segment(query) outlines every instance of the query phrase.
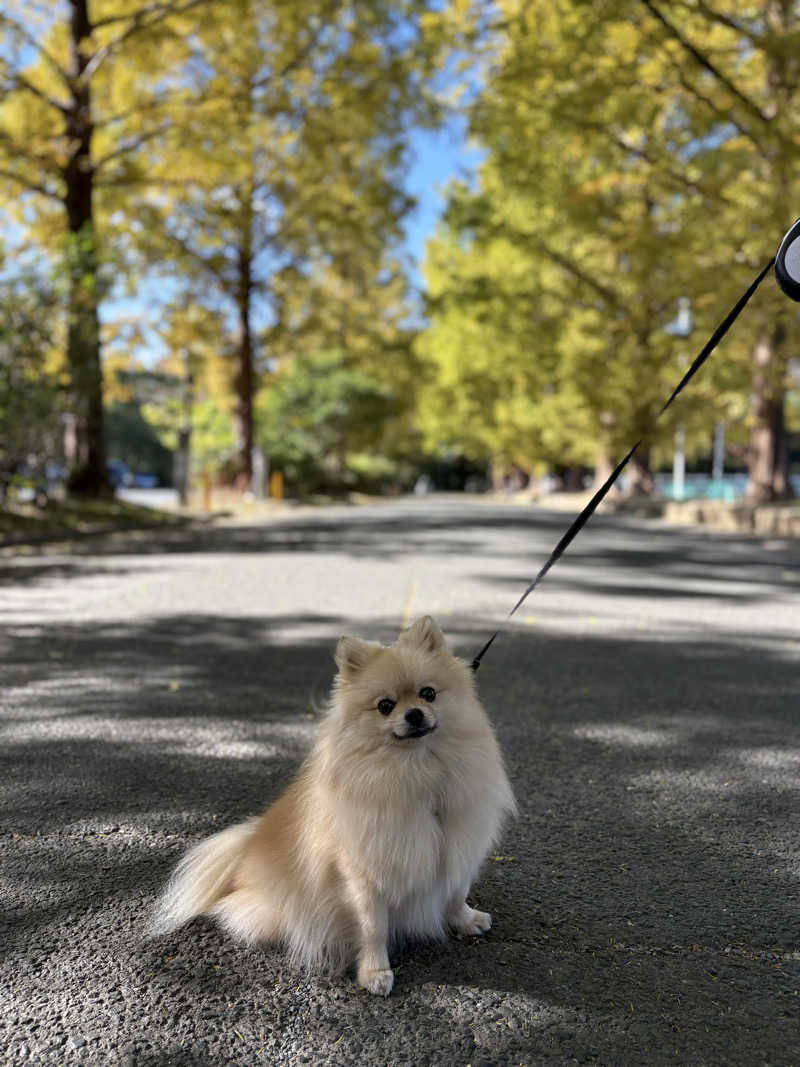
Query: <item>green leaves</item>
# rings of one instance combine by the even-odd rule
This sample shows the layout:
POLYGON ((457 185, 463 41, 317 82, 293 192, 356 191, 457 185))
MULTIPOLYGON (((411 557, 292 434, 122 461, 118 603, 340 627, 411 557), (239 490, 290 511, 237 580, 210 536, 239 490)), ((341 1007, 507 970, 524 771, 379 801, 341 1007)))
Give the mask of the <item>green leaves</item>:
POLYGON ((0 500, 14 476, 24 471, 42 480, 46 463, 62 460, 62 427, 60 422, 62 385, 55 345, 58 305, 53 291, 35 270, 15 270, 13 265, 2 262, 3 283, 0 287, 0 500))
POLYGON ((303 491, 340 489, 344 486, 356 484, 359 477, 370 474, 363 455, 368 450, 380 450, 386 422, 396 410, 397 400, 386 384, 360 370, 348 368, 341 354, 336 352, 319 355, 307 361, 297 362, 276 378, 261 396, 258 407, 259 442, 273 467, 280 469, 295 487, 303 491))
MULTIPOLYGON (((784 165, 800 148, 796 79, 789 54, 800 28, 797 10, 761 8, 745 20, 735 5, 598 4, 569 1, 498 2, 496 18, 483 39, 493 63, 471 109, 471 130, 488 152, 475 190, 453 186, 444 225, 430 246, 426 272, 430 293, 431 328, 419 344, 436 382, 437 411, 426 426, 432 440, 444 432, 448 441, 503 466, 591 462, 595 453, 618 457, 636 440, 679 376, 680 360, 688 358, 770 253, 782 230, 774 215, 800 194, 796 170, 784 165), (665 332, 682 297, 691 297, 696 331, 684 341, 665 332), (451 403, 447 396, 458 387, 465 394, 451 403)), ((678 406, 691 453, 709 449, 713 426, 751 390, 750 367, 759 333, 770 332, 773 391, 792 349, 785 338, 797 332, 775 294, 765 293, 754 313, 678 406)), ((655 462, 668 456, 675 421, 666 420, 651 442, 655 462)))

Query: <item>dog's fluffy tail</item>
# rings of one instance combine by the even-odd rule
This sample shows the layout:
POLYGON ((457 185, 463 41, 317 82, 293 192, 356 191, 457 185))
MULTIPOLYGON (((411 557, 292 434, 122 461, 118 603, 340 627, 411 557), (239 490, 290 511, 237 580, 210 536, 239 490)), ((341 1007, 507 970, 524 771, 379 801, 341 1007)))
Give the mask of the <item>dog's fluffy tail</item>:
POLYGON ((248 841, 252 835, 257 819, 251 819, 220 832, 196 845, 181 859, 157 904, 149 926, 150 935, 156 936, 172 932, 195 917, 210 911, 233 888, 233 877, 248 841))

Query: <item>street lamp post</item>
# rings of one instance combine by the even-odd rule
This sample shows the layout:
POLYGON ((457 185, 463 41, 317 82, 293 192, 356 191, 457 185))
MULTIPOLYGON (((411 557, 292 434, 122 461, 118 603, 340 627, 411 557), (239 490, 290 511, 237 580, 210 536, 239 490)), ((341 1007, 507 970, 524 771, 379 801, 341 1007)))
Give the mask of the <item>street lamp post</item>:
MULTIPOLYGON (((679 422, 675 431, 673 464, 672 493, 673 499, 683 500, 685 492, 685 427, 683 422, 679 422)), ((678 301, 678 313, 676 319, 665 327, 667 334, 684 339, 688 338, 692 329, 691 303, 688 297, 681 297, 678 301)), ((679 357, 680 365, 686 365, 686 356, 682 353, 679 357)))

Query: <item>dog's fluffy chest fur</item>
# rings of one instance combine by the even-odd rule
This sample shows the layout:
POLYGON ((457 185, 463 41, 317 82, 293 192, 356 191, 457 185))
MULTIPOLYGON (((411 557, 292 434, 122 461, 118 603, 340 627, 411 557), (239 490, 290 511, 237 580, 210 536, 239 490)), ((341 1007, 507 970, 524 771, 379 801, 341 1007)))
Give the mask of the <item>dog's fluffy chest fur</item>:
MULTIPOLYGON (((342 852, 369 871, 386 899, 400 909, 413 897, 432 893, 440 905, 463 884, 474 876, 505 815, 513 808, 513 800, 494 736, 488 728, 470 739, 470 745, 445 761, 433 746, 423 751, 388 750, 381 759, 366 760, 360 767, 350 764, 347 776, 337 772, 329 782, 324 776, 315 780, 323 786, 317 799, 322 809, 330 813, 342 852)), ((437 918, 430 933, 441 932, 442 916, 437 918)))

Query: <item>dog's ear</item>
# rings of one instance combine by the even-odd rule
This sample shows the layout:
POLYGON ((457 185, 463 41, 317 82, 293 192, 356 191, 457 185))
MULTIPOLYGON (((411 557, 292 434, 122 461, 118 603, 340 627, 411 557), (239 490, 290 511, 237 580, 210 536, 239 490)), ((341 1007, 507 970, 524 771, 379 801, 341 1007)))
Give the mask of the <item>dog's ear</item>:
POLYGON ((367 641, 353 636, 343 636, 338 642, 334 657, 341 676, 351 676, 364 668, 375 655, 383 649, 379 643, 367 641))
POLYGON ((431 616, 427 615, 417 620, 411 627, 402 633, 399 640, 405 643, 415 645, 430 653, 436 652, 445 646, 445 639, 438 625, 431 616))

